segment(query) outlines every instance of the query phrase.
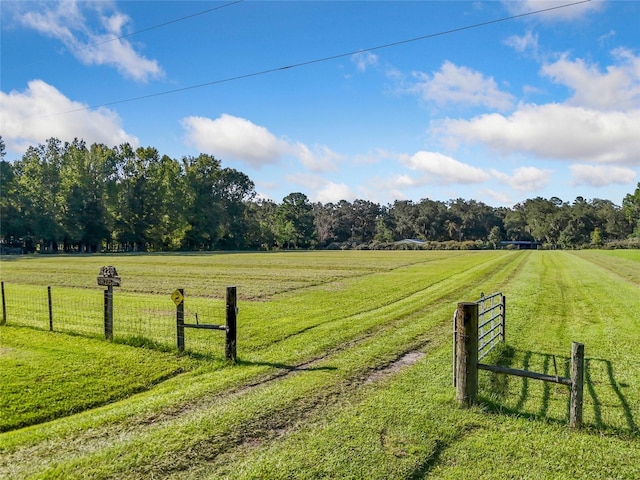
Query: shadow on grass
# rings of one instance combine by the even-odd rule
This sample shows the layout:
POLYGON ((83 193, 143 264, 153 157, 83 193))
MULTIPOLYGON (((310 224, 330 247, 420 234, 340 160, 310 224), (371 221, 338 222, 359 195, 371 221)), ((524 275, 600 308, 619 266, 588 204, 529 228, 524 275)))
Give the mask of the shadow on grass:
POLYGON ((612 364, 610 360, 595 358, 589 358, 585 360, 585 384, 593 406, 596 425, 598 428, 605 429, 609 428, 602 418, 601 402, 596 391, 596 386, 610 387, 613 391, 622 409, 629 431, 635 434, 639 434, 640 430, 635 420, 630 406, 626 398, 619 387, 627 386, 616 381, 612 364), (606 373, 606 381, 598 381, 592 379, 592 370, 597 371, 602 369, 603 366, 606 373))
MULTIPOLYGON (((626 385, 619 383, 615 377, 613 365, 610 360, 595 358, 585 358, 584 375, 584 384, 585 388, 583 409, 592 408, 594 419, 593 427, 598 431, 608 431, 617 435, 639 435, 640 431, 632 409, 622 390, 626 385), (617 400, 614 405, 606 405, 610 408, 621 411, 626 421, 626 428, 608 424, 604 421, 602 409, 603 403, 600 398, 607 388, 611 389, 617 400)), ((479 391, 484 408, 489 412, 510 415, 558 424, 568 424, 570 405, 570 392, 567 386, 566 416, 562 419, 548 417, 552 390, 551 382, 543 382, 541 396, 530 394, 530 382, 536 380, 488 371, 480 380, 479 391), (515 389, 519 382, 521 390, 513 406, 507 405, 507 397, 511 389, 515 389), (540 401, 537 413, 523 411, 527 401, 540 401)), ((497 349, 483 363, 529 370, 531 365, 542 365, 542 373, 568 378, 570 374, 570 358, 554 356, 550 354, 526 350, 519 351, 508 345, 504 345, 497 349), (521 358, 520 365, 514 365, 515 358, 521 358)))

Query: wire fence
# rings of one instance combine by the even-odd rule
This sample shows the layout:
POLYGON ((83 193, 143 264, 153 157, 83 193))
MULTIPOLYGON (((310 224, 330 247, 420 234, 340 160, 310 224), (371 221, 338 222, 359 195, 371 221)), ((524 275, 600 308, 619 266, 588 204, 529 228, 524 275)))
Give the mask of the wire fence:
MULTIPOLYGON (((22 326, 92 337, 104 337, 105 332, 104 311, 104 290, 66 287, 50 287, 2 283, 3 316, 0 321, 10 325, 22 326)), ((113 339, 118 342, 169 350, 177 349, 176 307, 169 292, 163 295, 139 294, 114 290, 113 297, 113 339)), ((225 302, 220 300, 194 297, 185 299, 185 322, 225 324, 225 302)), ((193 329, 189 331, 185 340, 185 351, 217 357, 224 356, 224 335, 217 332, 193 329)))

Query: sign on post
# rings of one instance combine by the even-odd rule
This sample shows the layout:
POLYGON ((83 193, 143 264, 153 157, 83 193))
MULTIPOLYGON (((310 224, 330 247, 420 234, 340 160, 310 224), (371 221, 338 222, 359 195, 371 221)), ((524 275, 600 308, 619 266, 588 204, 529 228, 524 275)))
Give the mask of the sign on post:
POLYGON ((184 296, 180 289, 176 289, 171 296, 171 298, 175 305, 178 306, 184 301, 184 296))
POLYGON ((97 278, 97 284, 100 286, 121 286, 121 278, 117 276, 117 272, 114 266, 104 266, 101 267, 99 276, 97 278))
POLYGON ((109 340, 113 339, 113 286, 121 286, 121 279, 117 276, 117 272, 115 266, 102 266, 99 275, 97 278, 97 284, 100 286, 106 286, 107 288, 104 292, 104 322, 105 338, 109 340))

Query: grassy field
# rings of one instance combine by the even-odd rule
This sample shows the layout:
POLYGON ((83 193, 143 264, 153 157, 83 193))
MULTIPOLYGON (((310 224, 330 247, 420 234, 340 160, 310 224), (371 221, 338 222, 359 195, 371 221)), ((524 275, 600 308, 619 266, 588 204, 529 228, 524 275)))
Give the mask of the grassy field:
POLYGON ((170 294, 177 287, 185 288, 195 309, 223 312, 224 286, 237 284, 239 297, 238 365, 223 361, 222 341, 202 355, 203 347, 187 355, 103 341, 91 330, 75 336, 36 330, 25 320, 0 327, 1 401, 0 478, 488 478, 640 478, 640 251, 528 252, 314 252, 254 254, 201 254, 2 258, 2 280, 22 292, 48 286, 80 296, 95 294, 95 278, 101 265, 115 265, 124 283, 118 295, 144 298, 156 308, 171 311, 170 294), (477 299, 480 292, 503 291, 508 301, 507 345, 498 359, 515 367, 552 374, 554 356, 562 375, 567 372, 571 341, 584 342, 586 355, 584 428, 578 432, 568 429, 568 389, 564 386, 480 372, 481 406, 460 410, 451 383, 451 316, 457 302, 477 299))

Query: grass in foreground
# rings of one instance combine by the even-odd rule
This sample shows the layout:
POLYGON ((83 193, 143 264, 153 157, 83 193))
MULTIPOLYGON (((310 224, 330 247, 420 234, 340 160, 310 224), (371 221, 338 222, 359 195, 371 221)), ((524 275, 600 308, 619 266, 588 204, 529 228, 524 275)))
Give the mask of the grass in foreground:
POLYGON ((639 478, 640 441, 637 429, 640 407, 640 367, 632 359, 640 357, 640 326, 636 315, 640 302, 637 285, 566 252, 526 252, 480 256, 472 260, 424 264, 376 274, 347 284, 357 302, 335 295, 329 284, 267 303, 270 321, 259 318, 248 324, 252 348, 240 366, 216 371, 186 373, 133 398, 60 421, 0 435, 0 473, 10 478, 344 478, 639 478), (494 392, 486 376, 480 393, 486 405, 466 411, 455 406, 451 377, 450 321, 455 302, 474 300, 480 291, 502 290, 508 297, 507 339, 513 348, 512 365, 550 373, 549 355, 565 356, 572 340, 584 342, 589 363, 585 402, 585 429, 576 433, 567 429, 567 396, 564 390, 547 389, 541 382, 512 379, 494 392), (366 381, 372 370, 383 368, 402 353, 417 349, 426 355, 414 365, 376 381, 366 381), (250 385, 270 370, 288 373, 267 382, 250 385), (303 369, 292 368, 303 361, 313 361, 303 369), (307 299, 309 309, 299 308, 307 299))
POLYGON ((148 389, 168 378, 194 367, 196 362, 186 357, 122 345, 113 344, 100 340, 41 331, 20 327, 5 327, 0 328, 0 370, 2 374, 0 385, 0 432, 40 423, 119 400, 148 389))

